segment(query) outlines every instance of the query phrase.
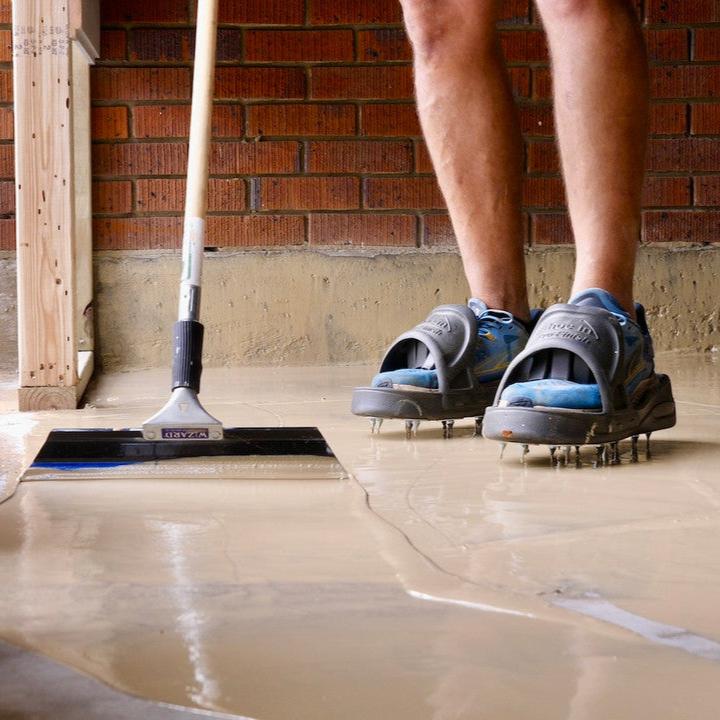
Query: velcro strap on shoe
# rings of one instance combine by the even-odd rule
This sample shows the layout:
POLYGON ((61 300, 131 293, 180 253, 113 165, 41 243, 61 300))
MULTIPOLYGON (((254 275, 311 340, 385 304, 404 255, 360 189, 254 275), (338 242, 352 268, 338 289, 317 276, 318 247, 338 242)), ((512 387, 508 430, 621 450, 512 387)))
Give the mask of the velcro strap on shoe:
POLYGON ((473 387, 474 377, 472 370, 477 339, 477 318, 470 308, 464 305, 447 304, 435 308, 425 320, 412 329, 400 335, 389 348, 381 364, 380 372, 409 368, 434 367, 437 373, 439 390, 443 393, 473 387))
MULTIPOLYGON (((525 348, 511 363, 498 389, 495 404, 499 403, 503 391, 509 385, 528 380, 527 371, 530 365, 528 360, 543 351, 562 350, 580 358, 591 372, 599 388, 604 413, 619 409, 627 404, 623 378, 624 358, 624 346, 620 321, 613 313, 601 308, 563 304, 556 304, 547 309, 539 320, 525 348)), ((555 377, 551 371, 548 377, 555 377)))

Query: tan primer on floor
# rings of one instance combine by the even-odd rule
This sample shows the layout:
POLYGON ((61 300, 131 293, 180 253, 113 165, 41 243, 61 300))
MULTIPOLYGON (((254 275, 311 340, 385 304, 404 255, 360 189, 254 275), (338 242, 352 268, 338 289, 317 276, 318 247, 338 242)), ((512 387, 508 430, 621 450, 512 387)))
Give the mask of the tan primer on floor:
MULTIPOLYGON (((346 481, 231 481, 216 473, 210 462, 206 478, 24 482, 0 508, 0 638, 46 654, 141 697, 267 719, 336 718, 532 719, 715 718, 720 698, 720 663, 713 653, 720 640, 720 364, 711 357, 664 356, 661 369, 671 370, 679 401, 679 427, 656 435, 652 460, 601 469, 550 468, 547 451, 534 447, 525 466, 514 446, 498 461, 498 445, 473 437, 471 423, 458 424, 454 440, 442 441, 439 423, 423 425, 416 441, 406 441, 401 423, 385 423, 379 437, 370 435, 367 423, 348 414, 350 388, 368 377, 369 368, 210 370, 202 390, 208 408, 230 425, 318 424, 353 477, 346 481)), ((145 371, 102 378, 88 398, 92 407, 73 413, 16 414, 9 383, 1 398, 0 476, 6 496, 52 426, 137 426, 165 397, 165 372, 145 371)))

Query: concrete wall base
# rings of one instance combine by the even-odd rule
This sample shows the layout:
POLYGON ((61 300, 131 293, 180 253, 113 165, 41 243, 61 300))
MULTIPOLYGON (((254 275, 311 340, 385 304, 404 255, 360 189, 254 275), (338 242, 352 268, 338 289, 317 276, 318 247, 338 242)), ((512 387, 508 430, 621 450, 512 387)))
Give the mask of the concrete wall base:
MULTIPOLYGON (((212 366, 230 365, 355 363, 377 360, 392 338, 422 318, 429 309, 440 303, 466 301, 468 291, 459 257, 455 252, 354 254, 302 250, 296 251, 226 251, 207 254, 201 316, 206 327, 205 365, 212 366)), ((95 261, 95 304, 97 360, 101 368, 112 371, 169 364, 170 356, 170 330, 176 310, 179 255, 169 251, 96 252, 95 261)), ((662 247, 641 248, 637 278, 637 295, 646 305, 657 350, 709 351, 720 345, 720 297, 718 290, 720 247, 662 247)), ((531 249, 526 253, 532 305, 544 306, 566 298, 570 287, 574 256, 573 247, 531 249)), ((0 366, 11 367, 16 361, 15 260, 9 253, 0 259, 0 366)))

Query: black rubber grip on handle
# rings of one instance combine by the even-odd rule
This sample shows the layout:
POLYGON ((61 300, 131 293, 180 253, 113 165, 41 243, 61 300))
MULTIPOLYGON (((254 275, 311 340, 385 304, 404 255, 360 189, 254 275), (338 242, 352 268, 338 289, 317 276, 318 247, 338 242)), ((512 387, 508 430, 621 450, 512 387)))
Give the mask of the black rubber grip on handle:
POLYGON ((191 320, 176 321, 173 327, 173 354, 172 377, 172 389, 183 387, 191 388, 197 393, 199 392, 202 369, 202 354, 204 327, 200 322, 191 320))

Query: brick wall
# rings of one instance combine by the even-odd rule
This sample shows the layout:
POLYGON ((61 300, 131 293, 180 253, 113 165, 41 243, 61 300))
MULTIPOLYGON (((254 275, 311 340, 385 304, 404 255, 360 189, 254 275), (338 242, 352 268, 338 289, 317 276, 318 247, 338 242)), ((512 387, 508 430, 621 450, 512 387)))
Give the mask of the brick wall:
MULTIPOLYGON (((346 244, 427 247, 452 244, 452 233, 420 133, 412 99, 410 51, 402 29, 399 3, 389 0, 221 0, 210 195, 209 244, 218 247, 346 244)), ((190 0, 119 0, 103 4, 102 59, 92 71, 95 242, 98 249, 177 247, 180 240, 190 96, 193 4, 190 0)), ((647 0, 635 2, 645 21, 652 70, 652 127, 642 238, 648 242, 687 241, 707 244, 720 237, 720 3, 716 0, 647 0)), ((547 52, 535 12, 525 0, 505 0, 501 31, 526 140, 525 216, 529 243, 543 245, 570 241, 554 139, 547 52)), ((12 248, 12 155, 9 0, 0 0, 0 247, 12 248)))

